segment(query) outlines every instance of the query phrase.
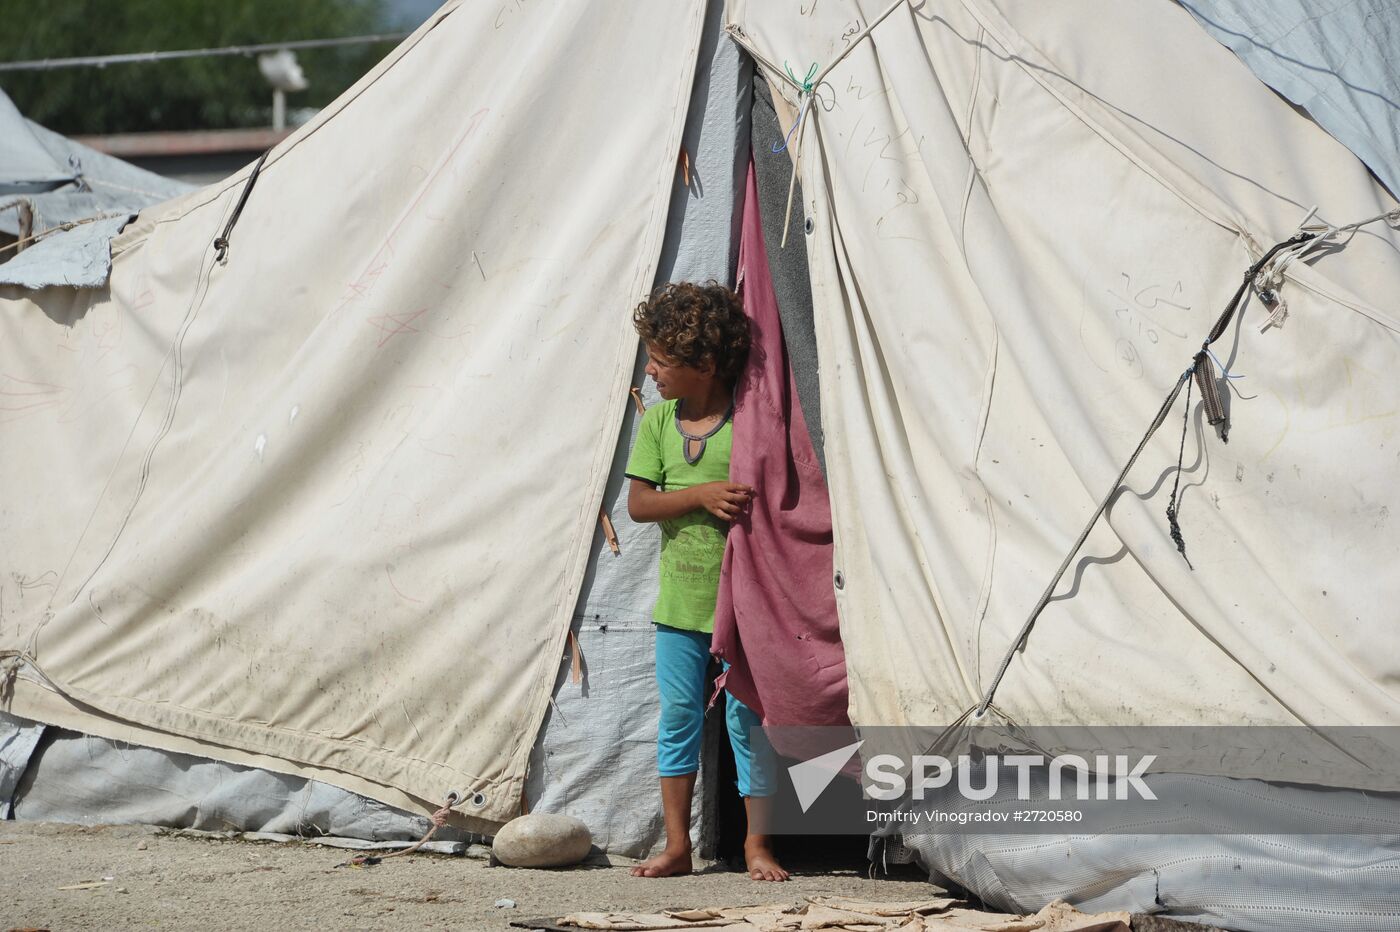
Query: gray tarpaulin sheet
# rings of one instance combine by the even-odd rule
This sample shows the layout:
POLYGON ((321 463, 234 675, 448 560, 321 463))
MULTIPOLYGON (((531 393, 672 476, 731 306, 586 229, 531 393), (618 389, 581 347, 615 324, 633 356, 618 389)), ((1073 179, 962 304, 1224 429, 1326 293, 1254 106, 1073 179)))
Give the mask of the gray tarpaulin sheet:
POLYGON ((36 138, 28 121, 24 119, 8 96, 0 90, 0 196, 19 193, 34 193, 48 190, 71 180, 75 172, 53 156, 36 138))
POLYGON ((1320 3, 1315 0, 1180 0, 1213 37, 1235 52, 1258 78, 1304 110, 1326 130, 1355 153, 1395 195, 1400 196, 1400 4, 1393 0, 1360 0, 1344 3, 1320 3))
POLYGON ((20 116, 6 96, 0 91, 0 232, 16 235, 18 231, 17 214, 3 207, 20 200, 27 201, 35 211, 34 229, 38 231, 67 222, 103 214, 133 213, 148 205, 167 200, 192 190, 194 186, 160 176, 66 138, 20 116), (14 167, 23 156, 11 146, 18 139, 30 140, 44 153, 56 183, 29 189, 42 192, 21 196, 6 187, 6 179, 19 179, 30 172, 14 167))
POLYGON ((783 246, 783 223, 793 166, 784 144, 784 135, 767 82, 757 77, 754 82, 752 129, 754 164, 767 254, 785 342, 803 414, 818 462, 825 468, 818 376, 817 344, 806 250, 805 218, 800 180, 796 181, 786 242, 783 246))
POLYGON ((24 118, 0 90, 0 233, 18 237, 20 233, 18 206, 27 205, 33 213, 32 232, 39 233, 71 222, 97 217, 104 219, 48 236, 23 251, 0 253, 0 283, 35 289, 54 285, 93 288, 106 284, 111 264, 110 242, 131 217, 141 209, 191 191, 193 186, 159 176, 80 144, 24 118))
POLYGON ((124 214, 75 227, 69 230, 53 234, 34 244, 0 266, 0 283, 35 289, 58 285, 71 287, 96 288, 106 284, 111 268, 111 240, 131 218, 124 214))
MULTIPOLYGON (((323 782, 97 738, 60 729, 49 729, 39 751, 19 782, 14 818, 91 824, 138 823, 213 831, 248 831, 310 836, 329 835, 378 841, 416 839, 425 834, 430 821, 323 782)), ((464 840, 470 834, 446 825, 435 837, 445 840, 464 840)))

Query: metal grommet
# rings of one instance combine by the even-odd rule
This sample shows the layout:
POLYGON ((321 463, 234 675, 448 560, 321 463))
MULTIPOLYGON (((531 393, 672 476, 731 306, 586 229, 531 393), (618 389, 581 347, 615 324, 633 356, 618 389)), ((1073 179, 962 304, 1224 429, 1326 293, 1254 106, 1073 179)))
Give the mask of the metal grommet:
POLYGON ((811 235, 814 230, 814 222, 811 217, 806 218, 804 227, 806 234, 811 235))
POLYGON ((485 807, 488 798, 482 792, 476 792, 470 797, 470 802, 473 807, 479 809, 485 807))
POLYGON ((834 585, 837 590, 842 590, 844 587, 844 576, 841 571, 837 571, 834 576, 834 585))

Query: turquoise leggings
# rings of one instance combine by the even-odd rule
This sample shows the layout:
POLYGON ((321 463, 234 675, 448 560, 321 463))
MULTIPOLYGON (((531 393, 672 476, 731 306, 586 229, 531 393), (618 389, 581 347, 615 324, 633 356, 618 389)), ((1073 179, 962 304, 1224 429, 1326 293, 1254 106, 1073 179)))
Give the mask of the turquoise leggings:
MULTIPOLYGON (((711 634, 673 628, 657 623, 656 628, 656 674, 661 706, 658 735, 658 768, 661 776, 681 776, 698 772, 701 753, 703 720, 706 702, 706 673, 710 659, 711 634)), ((751 731, 761 725, 760 717, 731 694, 726 693, 726 724, 736 763, 739 793, 743 797, 772 795, 772 759, 761 732, 757 733, 757 759, 751 731)))

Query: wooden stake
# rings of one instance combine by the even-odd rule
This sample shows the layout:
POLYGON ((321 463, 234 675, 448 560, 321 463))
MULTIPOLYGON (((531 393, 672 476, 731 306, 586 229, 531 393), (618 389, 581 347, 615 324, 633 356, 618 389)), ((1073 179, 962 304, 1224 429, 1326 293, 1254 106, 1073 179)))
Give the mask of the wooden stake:
POLYGON ((599 517, 605 536, 607 542, 614 555, 620 555, 620 548, 616 532, 609 516, 606 511, 600 511, 599 517))
POLYGON ((570 643, 572 655, 571 666, 571 681, 576 684, 581 683, 582 679, 582 653, 576 635, 571 629, 569 633, 570 643))

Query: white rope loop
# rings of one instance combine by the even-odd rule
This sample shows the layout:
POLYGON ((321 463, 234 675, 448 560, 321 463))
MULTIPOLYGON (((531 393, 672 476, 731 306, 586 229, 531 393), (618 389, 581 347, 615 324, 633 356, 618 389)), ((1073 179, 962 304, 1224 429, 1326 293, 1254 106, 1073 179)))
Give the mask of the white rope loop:
POLYGON ((1353 232, 1370 224, 1382 221, 1395 228, 1400 228, 1400 207, 1344 226, 1321 223, 1309 224, 1320 208, 1313 206, 1304 217, 1294 233, 1312 232, 1315 238, 1281 250, 1259 274, 1252 285, 1253 290, 1271 313, 1259 327, 1260 334, 1283 323, 1288 316, 1288 305, 1282 294, 1282 288, 1289 269, 1294 262, 1304 259, 1329 242, 1335 242, 1341 235, 1353 232))

